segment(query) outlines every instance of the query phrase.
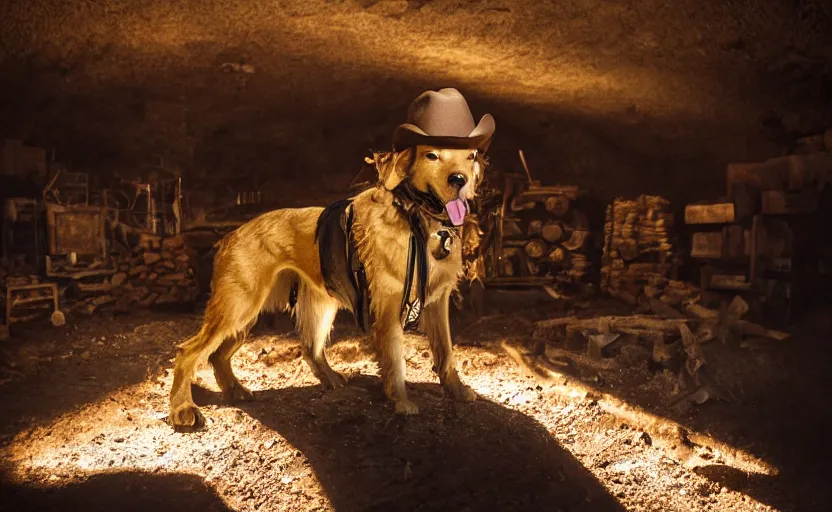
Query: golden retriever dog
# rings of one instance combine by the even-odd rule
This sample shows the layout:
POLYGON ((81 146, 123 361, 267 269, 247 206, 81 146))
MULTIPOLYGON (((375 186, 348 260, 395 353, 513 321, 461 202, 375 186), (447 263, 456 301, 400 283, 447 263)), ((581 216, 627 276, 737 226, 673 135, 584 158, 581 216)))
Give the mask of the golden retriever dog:
POLYGON ((253 395, 234 375, 230 361, 261 312, 290 311, 294 314, 305 362, 326 389, 345 386, 347 379, 332 369, 326 358, 326 347, 338 309, 351 309, 359 325, 368 330, 378 353, 384 392, 393 403, 396 414, 418 414, 418 406, 407 398, 403 349, 403 331, 415 317, 430 343, 434 368, 444 389, 457 401, 475 401, 476 393, 462 382, 456 370, 449 324, 449 298, 463 272, 459 229, 487 165, 484 155, 494 131, 494 121, 487 113, 476 127, 464 98, 454 89, 425 92, 411 104, 407 123, 399 126, 394 134, 393 153, 375 154, 373 162, 380 177, 377 185, 330 207, 286 208, 262 214, 223 238, 216 254, 210 295, 200 332, 178 346, 171 392, 169 422, 175 427, 197 427, 205 423, 191 396, 191 383, 196 367, 207 357, 222 393, 231 401, 253 399, 253 395))

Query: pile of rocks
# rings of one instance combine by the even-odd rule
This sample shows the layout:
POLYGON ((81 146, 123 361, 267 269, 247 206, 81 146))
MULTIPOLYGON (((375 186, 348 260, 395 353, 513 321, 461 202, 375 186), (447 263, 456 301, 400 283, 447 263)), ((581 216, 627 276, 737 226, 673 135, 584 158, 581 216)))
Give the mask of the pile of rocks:
POLYGON ((193 301, 197 296, 198 288, 195 276, 195 255, 192 250, 187 249, 181 236, 152 240, 148 244, 133 251, 131 256, 121 258, 117 273, 110 278, 111 288, 116 310, 125 310, 135 307, 148 307, 159 304, 167 304, 193 301))

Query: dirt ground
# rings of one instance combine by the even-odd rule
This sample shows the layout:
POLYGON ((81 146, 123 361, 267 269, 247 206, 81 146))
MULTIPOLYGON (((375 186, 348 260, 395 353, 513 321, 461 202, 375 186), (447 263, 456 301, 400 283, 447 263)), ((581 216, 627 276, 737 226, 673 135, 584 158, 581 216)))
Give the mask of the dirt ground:
MULTIPOLYGON (((329 357, 336 369, 351 376, 347 388, 324 393, 302 360, 288 317, 260 324, 233 363, 242 381, 255 392, 256 402, 227 405, 217 390, 209 367, 199 370, 195 395, 207 418, 207 428, 191 434, 176 433, 164 422, 175 343, 197 330, 200 311, 146 312, 111 318, 73 319, 65 329, 21 328, 3 348, 0 394, 1 510, 342 510, 525 510, 569 511, 822 510, 830 497, 826 486, 829 415, 821 400, 828 388, 828 355, 814 351, 831 329, 828 317, 818 314, 806 318, 789 341, 722 348, 710 356, 714 385, 726 397, 699 405, 678 405, 673 373, 649 367, 649 353, 636 340, 616 342, 622 346, 600 361, 584 360, 581 348, 553 339, 547 345, 575 354, 568 379, 542 380, 529 375, 500 347, 504 341, 517 348, 531 347, 531 322, 565 309, 544 297, 506 292, 492 294, 485 319, 473 324, 463 313, 453 312, 460 372, 482 397, 474 404, 457 404, 444 398, 432 370, 426 341, 419 335, 407 336, 408 386, 422 413, 410 418, 395 417, 383 397, 372 353, 346 317, 339 320, 329 357), (557 392, 567 382, 583 382, 681 424, 680 442, 697 451, 705 464, 691 465, 674 448, 629 425, 584 392, 557 392), (731 447, 734 455, 689 441, 695 434, 731 447), (731 465, 739 453, 760 462, 759 467, 731 465)), ((595 302, 569 306, 589 314, 620 306, 595 302)))

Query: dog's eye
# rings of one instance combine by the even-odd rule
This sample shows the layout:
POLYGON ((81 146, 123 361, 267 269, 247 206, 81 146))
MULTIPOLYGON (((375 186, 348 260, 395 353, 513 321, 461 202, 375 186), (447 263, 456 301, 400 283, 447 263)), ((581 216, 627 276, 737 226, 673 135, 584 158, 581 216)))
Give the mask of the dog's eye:
POLYGON ((425 155, 428 160, 435 161, 439 159, 439 155, 438 154, 434 152, 430 152, 425 155))
POLYGON ((473 160, 476 158, 477 154, 476 150, 468 155, 468 160, 473 160))

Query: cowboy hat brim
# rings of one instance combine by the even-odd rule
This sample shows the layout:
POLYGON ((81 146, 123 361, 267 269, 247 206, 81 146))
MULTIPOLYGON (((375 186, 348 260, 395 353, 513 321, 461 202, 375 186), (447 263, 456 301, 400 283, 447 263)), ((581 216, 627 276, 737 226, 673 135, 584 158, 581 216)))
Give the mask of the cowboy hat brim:
POLYGON ((491 114, 485 114, 471 133, 466 137, 442 136, 431 136, 414 124, 406 123, 398 126, 393 135, 393 151, 399 151, 408 147, 419 145, 431 145, 439 147, 449 147, 471 149, 475 149, 485 152, 489 147, 495 131, 495 122, 491 114))

